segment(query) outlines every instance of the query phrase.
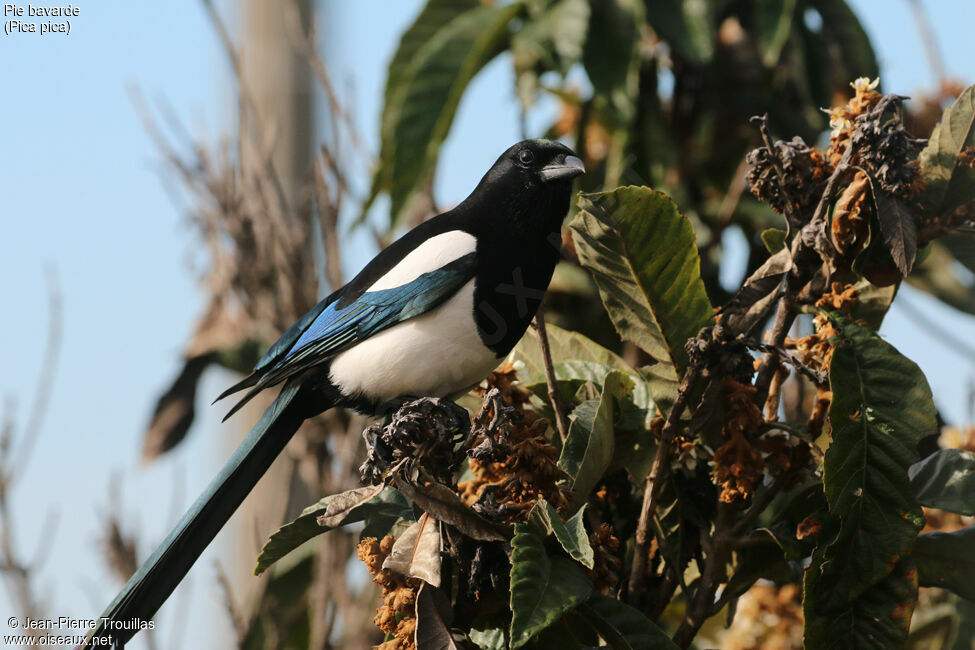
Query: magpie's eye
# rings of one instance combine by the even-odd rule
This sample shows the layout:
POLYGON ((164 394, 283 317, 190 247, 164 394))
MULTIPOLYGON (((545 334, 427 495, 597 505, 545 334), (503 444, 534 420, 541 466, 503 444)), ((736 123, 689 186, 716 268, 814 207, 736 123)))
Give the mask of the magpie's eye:
POLYGON ((534 155, 531 150, 525 149, 520 152, 518 156, 519 161, 524 165, 530 165, 534 160, 534 155))

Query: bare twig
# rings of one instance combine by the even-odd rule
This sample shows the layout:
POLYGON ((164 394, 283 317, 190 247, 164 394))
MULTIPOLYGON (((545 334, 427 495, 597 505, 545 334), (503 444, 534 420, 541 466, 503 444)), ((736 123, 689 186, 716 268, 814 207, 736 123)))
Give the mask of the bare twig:
POLYGON ((713 534, 709 535, 707 531, 702 530, 702 546, 706 557, 700 581, 684 619, 673 637, 673 641, 681 648, 688 648, 701 626, 712 614, 714 598, 729 549, 728 533, 733 517, 733 510, 730 504, 719 503, 713 534))
POLYGON ((733 175, 726 192, 718 208, 716 215, 717 222, 722 228, 730 224, 732 218, 741 200, 741 198, 747 186, 746 179, 748 168, 747 157, 743 157, 740 162, 733 175))
POLYGON ((62 299, 56 274, 50 266, 46 271, 49 315, 47 336, 41 370, 27 422, 23 430, 18 457, 13 465, 21 476, 24 473, 34 447, 38 439, 50 399, 61 346, 62 322, 62 299))
MULTIPOLYGON (((850 169, 853 147, 851 138, 840 161, 833 170, 812 217, 792 243, 792 256, 795 261, 791 270, 784 280, 784 291, 779 301, 774 322, 769 334, 769 344, 774 348, 781 348, 797 314, 796 296, 812 275, 812 267, 808 260, 823 256, 823 249, 832 249, 832 245, 825 231, 827 207, 831 202, 838 180, 850 169)), ((764 405, 773 376, 777 369, 774 360, 775 354, 766 352, 762 360, 755 382, 757 403, 764 405)))
POLYGON ((828 378, 827 374, 823 371, 812 368, 804 364, 798 359, 790 354, 780 347, 762 343, 750 338, 746 338, 741 340, 747 347, 775 356, 781 362, 787 363, 797 370, 801 374, 805 375, 817 384, 825 384, 828 378))
POLYGON ((105 518, 105 530, 102 542, 102 548, 106 563, 120 583, 124 584, 137 571, 140 561, 137 551, 137 544, 134 536, 124 532, 120 517, 121 499, 117 475, 111 480, 110 487, 109 502, 112 506, 105 518))
MULTIPOLYGON (((6 456, 13 443, 14 427, 12 416, 8 413, 0 434, 0 458, 3 468, 0 472, 0 574, 10 595, 11 600, 15 603, 22 617, 39 618, 40 606, 32 584, 31 571, 32 567, 20 557, 17 547, 8 497, 8 490, 11 477, 6 456)), ((36 648, 40 647, 35 644, 29 647, 36 648)))
POLYGON ((333 202, 322 164, 315 164, 314 169, 314 176, 317 201, 317 210, 325 255, 325 271, 326 279, 332 289, 336 289, 344 284, 341 260, 341 248, 339 244, 338 222, 340 198, 336 197, 333 202))
POLYGON ((217 576, 217 580, 224 600, 224 605, 232 624, 237 642, 239 646, 243 647, 246 637, 248 629, 248 623, 244 616, 242 615, 234 596, 234 591, 228 575, 221 564, 217 561, 215 568, 217 576))
POLYGON ((731 536, 738 537, 744 534, 748 529, 767 508, 781 491, 790 477, 789 473, 785 472, 777 477, 769 488, 753 501, 752 505, 742 518, 734 525, 731 531, 731 536))
MULTIPOLYGON (((824 228, 827 209, 832 201, 837 182, 849 170, 853 152, 853 138, 850 138, 842 156, 833 171, 822 194, 809 223, 804 227, 804 231, 809 230, 810 235, 818 234, 816 230, 824 228)), ((831 251, 832 243, 826 238, 831 251)))
POLYGON ((650 472, 644 486, 644 494, 635 537, 635 545, 627 591, 628 599, 631 604, 636 603, 646 588, 646 573, 649 562, 650 522, 655 511, 664 476, 667 458, 689 396, 702 373, 702 369, 696 364, 692 364, 686 370, 679 386, 676 398, 665 423, 650 472))
POLYGON ((544 318, 543 309, 540 307, 534 319, 534 323, 539 344, 546 377, 548 392, 555 414, 557 430, 564 445, 567 438, 569 427, 569 422, 559 394, 544 318))
MULTIPOLYGON (((33 585, 34 571, 44 559, 47 547, 38 544, 36 556, 29 561, 21 557, 15 534, 15 519, 12 514, 10 502, 11 489, 26 468, 42 428, 42 424, 47 411, 54 380, 61 339, 61 299, 55 275, 48 270, 48 298, 49 306, 48 333, 40 376, 26 425, 16 438, 12 409, 8 408, 0 428, 0 575, 21 616, 40 620, 42 616, 42 605, 33 585)), ((44 530, 50 540, 53 520, 49 518, 44 530)), ((28 647, 41 648, 35 642, 28 647)))
POLYGON ((769 333, 770 337, 769 346, 762 360, 755 382, 757 391, 755 399, 757 404, 764 405, 773 378, 779 366, 774 359, 779 356, 774 350, 781 348, 797 314, 795 303, 795 290, 787 287, 779 301, 773 325, 769 333))
MULTIPOLYGON (((315 26, 311 25, 308 30, 302 28, 298 7, 292 2, 286 6, 286 24, 294 42, 299 50, 305 55, 318 82, 320 87, 324 90, 329 108, 334 117, 333 124, 345 127, 343 131, 349 138, 354 150, 361 153, 366 149, 358 134, 354 116, 339 98, 328 68, 316 49, 316 33, 315 26)), ((337 145, 337 141, 332 144, 337 145)))

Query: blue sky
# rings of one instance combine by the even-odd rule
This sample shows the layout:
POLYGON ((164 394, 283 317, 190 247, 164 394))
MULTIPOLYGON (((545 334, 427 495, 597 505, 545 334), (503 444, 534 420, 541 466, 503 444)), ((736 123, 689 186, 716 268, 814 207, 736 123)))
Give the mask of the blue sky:
MULTIPOLYGON (((3 140, 0 146, 0 261, 5 315, 0 330, 5 347, 0 397, 15 399, 17 422, 24 423, 38 376, 48 318, 44 268, 55 268, 63 297, 63 349, 46 419, 31 460, 13 494, 20 546, 29 555, 40 548, 46 558, 39 581, 52 614, 85 617, 96 614, 116 590, 96 556, 99 524, 110 506, 152 543, 160 539, 229 453, 218 409, 199 408, 199 424, 186 443, 159 463, 139 466, 140 437, 155 398, 178 367, 181 348, 204 303, 186 260, 195 242, 161 181, 162 160, 142 129, 126 89, 134 83, 151 100, 164 99, 195 133, 213 139, 230 125, 231 90, 225 61, 199 1, 177 0, 166 3, 81 0, 70 36, 0 35, 0 126, 3 140), (108 483, 117 476, 122 502, 109 506, 108 483), (43 523, 53 513, 59 522, 52 534, 43 523)), ((362 0, 321 3, 331 39, 324 45, 338 79, 353 81, 362 134, 374 152, 384 71, 401 32, 419 9, 418 1, 362 0)), ((446 205, 461 200, 502 150, 519 138, 509 59, 497 59, 478 77, 464 99, 443 155, 437 185, 438 199, 446 205)), ((914 94, 932 85, 907 1, 853 0, 878 50, 887 90, 914 94)), ((896 308, 885 325, 884 336, 924 368, 950 420, 971 421, 964 404, 975 369, 923 333, 896 308)), ((221 553, 210 551, 191 572, 189 590, 164 608, 161 626, 168 632, 174 619, 185 621, 184 630, 205 630, 219 648, 229 631, 213 581, 213 562, 221 553)), ((975 3, 965 0, 926 2, 950 73, 968 83, 975 81, 975 52, 969 31, 975 22, 975 3)), ((913 292, 904 296, 964 339, 975 339, 975 322, 913 292)), ((214 396, 231 378, 215 371, 203 381, 203 396, 214 396)), ((164 647, 179 647, 178 640, 163 635, 164 647)), ((353 247, 361 259, 368 252, 361 242, 353 247)), ((12 609, 2 592, 0 614, 12 609)), ((364 260, 351 259, 350 272, 364 260)))

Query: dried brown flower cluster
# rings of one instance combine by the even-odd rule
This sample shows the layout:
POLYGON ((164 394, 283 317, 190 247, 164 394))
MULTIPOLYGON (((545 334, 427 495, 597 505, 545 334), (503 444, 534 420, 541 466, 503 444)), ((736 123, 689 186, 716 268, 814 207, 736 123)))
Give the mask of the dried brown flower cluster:
POLYGON ((539 417, 533 410, 526 408, 531 394, 517 384, 516 369, 509 362, 489 375, 487 381, 488 388, 478 390, 483 398, 496 388, 509 407, 500 414, 495 413, 496 405, 489 399, 475 420, 475 428, 481 428, 483 432, 475 439, 470 462, 471 469, 475 477, 458 485, 461 496, 468 505, 473 505, 484 497, 487 489, 495 505, 487 510, 495 510, 501 520, 508 523, 523 520, 540 497, 544 498, 561 512, 567 506, 570 493, 564 482, 565 474, 557 465, 559 451, 545 435, 549 425, 548 421, 539 417), (485 446, 494 446, 505 453, 478 453, 485 446), (497 423, 493 430, 490 426, 492 422, 497 423))
MULTIPOLYGON (((829 341, 839 333, 824 315, 818 315, 813 319, 814 333, 798 339, 786 338, 784 347, 795 351, 796 357, 805 365, 815 370, 828 371, 834 348, 829 341)), ((859 302, 859 292, 854 286, 833 282, 830 290, 817 300, 816 306, 841 312, 849 315, 859 302)), ((816 401, 808 422, 809 433, 814 438, 821 434, 831 401, 832 395, 828 385, 818 385, 816 401)))
POLYGON ((759 199, 765 201, 779 214, 786 212, 786 203, 787 197, 795 203, 793 207, 801 213, 811 214, 821 195, 832 169, 821 152, 809 146, 797 135, 791 142, 778 141, 773 145, 775 150, 774 154, 781 162, 784 174, 782 183, 773 163, 773 153, 766 147, 760 147, 750 152, 747 157, 748 169, 746 179, 751 192, 759 199))
POLYGON ((871 111, 883 96, 875 90, 879 84, 879 79, 872 81, 862 76, 850 84, 854 90, 854 95, 846 104, 830 108, 827 112, 830 118, 830 146, 827 152, 827 157, 832 165, 836 165, 840 161, 855 127, 856 118, 871 111))
POLYGON ((810 443, 796 436, 784 435, 779 432, 772 431, 762 436, 753 444, 761 453, 764 459, 767 473, 772 467, 781 472, 791 472, 792 474, 783 486, 784 489, 789 489, 794 485, 804 479, 802 470, 809 467, 813 457, 810 443))
POLYGON ((748 498, 761 480, 764 468, 764 462, 761 452, 752 444, 751 439, 764 423, 761 411, 755 404, 755 395, 757 390, 754 386, 740 383, 730 378, 725 378, 723 384, 724 421, 721 432, 727 441, 715 451, 713 474, 714 480, 721 488, 720 501, 730 503, 740 498, 748 498))
POLYGON ((831 143, 827 156, 834 165, 841 159, 848 142, 852 142, 854 154, 850 164, 864 168, 873 175, 884 192, 905 200, 916 194, 920 188, 916 180, 919 174, 919 166, 914 158, 920 143, 906 129, 900 114, 903 97, 892 95, 883 96, 875 91, 878 80, 871 81, 861 77, 852 83, 856 95, 845 105, 830 109, 831 143))
POLYGON ((594 567, 590 570, 586 570, 587 575, 593 584, 595 590, 604 592, 615 588, 620 580, 620 572, 622 568, 622 561, 618 556, 621 545, 620 541, 614 534, 614 530, 611 524, 604 522, 589 537, 590 544, 594 552, 594 567))
POLYGON ((852 311, 859 303, 859 292, 853 285, 834 282, 831 285, 830 290, 822 295, 815 304, 818 307, 839 311, 845 314, 850 315, 852 311))
POLYGON ((403 405, 385 424, 378 422, 362 432, 367 444, 367 457, 359 470, 364 484, 374 484, 382 482, 389 467, 404 459, 424 458, 425 467, 443 484, 450 483, 452 473, 462 458, 455 450, 455 441, 469 432, 469 416, 466 410, 447 400, 435 398, 419 398, 403 405))
POLYGON ((416 595, 421 582, 414 578, 407 578, 397 573, 382 568, 383 563, 390 553, 395 540, 392 535, 387 535, 380 541, 372 537, 363 538, 357 548, 358 559, 364 562, 369 573, 374 576, 373 582, 381 586, 383 605, 378 608, 373 623, 386 634, 388 640, 376 647, 380 650, 415 650, 415 632, 416 626, 415 609, 416 595))
POLYGON ((791 584, 780 587, 768 584, 756 584, 740 598, 734 622, 721 639, 721 647, 731 650, 798 650, 802 648, 803 617, 798 585, 791 584))

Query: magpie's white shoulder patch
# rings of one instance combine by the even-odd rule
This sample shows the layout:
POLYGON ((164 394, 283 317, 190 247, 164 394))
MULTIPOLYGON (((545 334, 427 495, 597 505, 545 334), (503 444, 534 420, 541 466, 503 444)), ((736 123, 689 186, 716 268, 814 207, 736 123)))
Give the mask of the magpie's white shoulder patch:
POLYGON ((475 251, 477 242, 475 236, 460 230, 454 230, 434 236, 418 246, 368 288, 367 292, 389 289, 407 284, 425 273, 436 270, 457 259, 475 251))

